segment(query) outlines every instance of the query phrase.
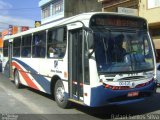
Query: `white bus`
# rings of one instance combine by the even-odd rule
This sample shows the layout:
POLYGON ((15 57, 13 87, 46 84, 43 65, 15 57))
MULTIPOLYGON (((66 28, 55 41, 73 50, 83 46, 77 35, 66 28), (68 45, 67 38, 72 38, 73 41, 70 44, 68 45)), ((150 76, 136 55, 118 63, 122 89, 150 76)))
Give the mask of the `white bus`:
POLYGON ((21 87, 22 85, 31 87, 32 88, 52 95, 59 106, 65 108, 69 106, 71 102, 75 102, 84 105, 93 107, 114 104, 124 104, 136 102, 144 100, 154 94, 156 90, 156 79, 155 54, 153 44, 148 31, 147 21, 140 17, 126 15, 114 13, 85 13, 52 23, 20 33, 13 35, 4 38, 3 59, 3 73, 14 80, 14 82, 17 88, 21 87))

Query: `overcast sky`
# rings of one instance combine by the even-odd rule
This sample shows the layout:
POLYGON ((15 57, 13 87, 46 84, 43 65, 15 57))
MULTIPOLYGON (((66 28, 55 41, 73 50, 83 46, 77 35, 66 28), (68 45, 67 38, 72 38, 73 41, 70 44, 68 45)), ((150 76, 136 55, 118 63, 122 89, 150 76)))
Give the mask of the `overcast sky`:
POLYGON ((41 12, 39 7, 38 4, 40 0, 0 0, 0 31, 4 30, 2 29, 7 29, 9 24, 13 25, 22 26, 27 26, 34 27, 34 21, 40 20, 41 19, 40 14, 41 12))

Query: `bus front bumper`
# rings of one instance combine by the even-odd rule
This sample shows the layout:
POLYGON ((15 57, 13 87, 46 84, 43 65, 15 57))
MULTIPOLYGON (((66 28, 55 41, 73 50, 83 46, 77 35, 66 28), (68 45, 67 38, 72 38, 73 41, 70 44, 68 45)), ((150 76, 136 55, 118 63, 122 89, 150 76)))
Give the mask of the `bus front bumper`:
POLYGON ((153 82, 143 87, 130 89, 128 90, 118 90, 106 89, 103 85, 98 87, 92 88, 91 89, 91 93, 90 106, 93 107, 103 106, 107 105, 111 105, 115 104, 117 105, 133 103, 143 101, 148 98, 152 96, 156 91, 156 83, 154 80, 153 82), (134 96, 135 95, 131 96, 128 95, 132 93, 138 93, 138 95, 134 96))

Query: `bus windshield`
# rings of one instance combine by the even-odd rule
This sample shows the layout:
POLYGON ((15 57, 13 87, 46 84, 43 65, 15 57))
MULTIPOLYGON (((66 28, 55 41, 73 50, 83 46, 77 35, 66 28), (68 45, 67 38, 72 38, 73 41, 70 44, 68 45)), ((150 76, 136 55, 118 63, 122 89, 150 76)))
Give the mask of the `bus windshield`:
POLYGON ((118 30, 114 29, 114 30, 102 28, 95 29, 93 34, 94 38, 94 46, 95 56, 97 64, 97 68, 99 73, 113 73, 118 72, 116 73, 124 72, 128 72, 145 71, 150 70, 154 68, 153 55, 153 53, 149 36, 146 30, 128 30, 124 29, 118 30))

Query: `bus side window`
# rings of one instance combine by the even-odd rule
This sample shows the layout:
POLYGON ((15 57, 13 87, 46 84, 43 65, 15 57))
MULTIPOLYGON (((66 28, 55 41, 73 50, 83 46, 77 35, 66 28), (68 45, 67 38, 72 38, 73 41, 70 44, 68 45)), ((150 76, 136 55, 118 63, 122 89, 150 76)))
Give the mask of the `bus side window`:
POLYGON ((20 50, 21 42, 21 38, 19 36, 17 39, 16 37, 13 41, 13 57, 20 57, 20 50))
POLYGON ((44 58, 45 57, 46 47, 46 31, 42 31, 42 32, 35 33, 33 36, 32 49, 32 56, 38 58, 44 58))
POLYGON ((3 50, 3 55, 4 57, 8 57, 8 51, 9 41, 7 40, 4 41, 3 50))
POLYGON ((48 50, 47 49, 48 57, 51 58, 60 58, 64 57, 66 49, 66 33, 65 28, 60 28, 56 29, 50 29, 48 32, 48 38, 47 42, 48 50))
POLYGON ((22 39, 22 50, 21 48, 22 52, 21 50, 21 56, 24 57, 31 57, 31 39, 32 39, 31 35, 25 35, 27 36, 23 36, 22 39))

